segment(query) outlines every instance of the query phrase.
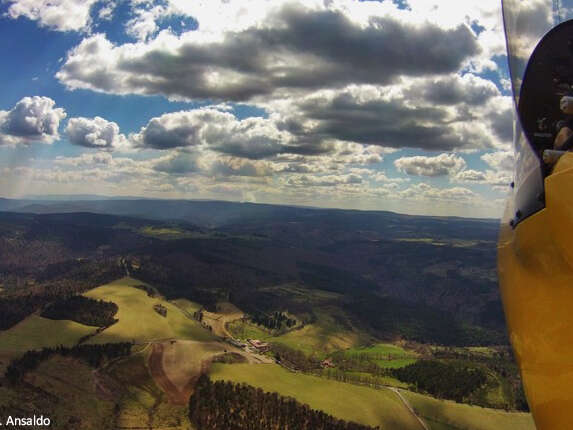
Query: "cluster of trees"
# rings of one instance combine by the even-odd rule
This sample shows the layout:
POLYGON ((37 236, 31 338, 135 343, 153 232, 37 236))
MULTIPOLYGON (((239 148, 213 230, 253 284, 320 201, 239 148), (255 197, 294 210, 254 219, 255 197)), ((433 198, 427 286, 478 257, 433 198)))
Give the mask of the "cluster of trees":
POLYGON ((277 361, 278 361, 288 367, 305 372, 310 372, 317 369, 320 369, 320 360, 315 357, 305 355, 303 352, 278 343, 272 343, 271 349, 277 361))
POLYGON ((271 314, 266 314, 258 312, 251 316, 251 321, 257 325, 261 325, 265 327, 270 330, 279 330, 285 326, 288 328, 290 328, 296 325, 296 320, 289 318, 286 314, 277 311, 271 314))
POLYGON ((99 367, 105 362, 115 358, 129 355, 131 351, 132 343, 124 342, 119 343, 111 343, 92 345, 79 345, 69 348, 62 346, 51 348, 44 348, 41 350, 28 351, 22 356, 12 361, 6 370, 5 377, 9 382, 14 383, 21 381, 26 373, 35 369, 44 360, 56 354, 78 358, 84 361, 89 365, 93 367, 99 367))
POLYGON ((21 291, 12 291, 0 297, 0 330, 8 329, 35 312, 39 311, 52 302, 75 295, 80 294, 92 288, 109 282, 122 276, 123 272, 113 257, 109 259, 87 260, 72 260, 49 265, 36 276, 36 285, 21 291))
POLYGON ((417 389, 430 394, 436 397, 449 399, 461 402, 465 398, 485 384, 487 380, 487 373, 482 369, 465 362, 444 362, 436 360, 421 360, 404 367, 392 370, 392 374, 400 380, 414 385, 417 389))
POLYGON ((160 315, 164 317, 168 316, 167 315, 167 308, 161 304, 160 303, 153 305, 153 309, 160 315))
POLYGON ((247 429, 252 430, 371 430, 375 428, 355 423, 344 421, 300 403, 294 399, 281 396, 276 393, 266 393, 262 390, 243 384, 235 384, 223 381, 211 382, 207 376, 203 374, 199 379, 189 402, 189 417, 194 426, 199 430, 247 429))
POLYGON ((79 295, 75 295, 70 297, 59 300, 47 306, 40 315, 46 318, 56 320, 71 320, 88 326, 105 327, 110 326, 119 320, 114 318, 119 308, 115 303, 98 300, 93 299, 79 295))
MULTIPOLYGON (((497 375, 497 379, 502 381, 504 393, 505 393, 504 399, 505 403, 503 407, 510 410, 529 411, 529 407, 525 395, 524 390, 519 371, 510 347, 498 348, 495 352, 483 353, 474 353, 469 350, 448 347, 433 352, 433 357, 441 359, 470 361, 481 365, 497 375)), ((474 404, 486 407, 499 407, 502 405, 496 404, 492 405, 482 393, 475 393, 478 395, 472 395, 470 400, 474 404)))

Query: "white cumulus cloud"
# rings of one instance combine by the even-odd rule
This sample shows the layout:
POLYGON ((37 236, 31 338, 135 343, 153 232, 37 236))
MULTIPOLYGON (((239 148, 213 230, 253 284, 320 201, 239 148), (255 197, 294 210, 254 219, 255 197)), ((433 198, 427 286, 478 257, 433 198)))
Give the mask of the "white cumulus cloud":
POLYGON ((393 162, 397 169, 410 175, 421 176, 431 176, 429 177, 450 175, 454 174, 465 168, 466 164, 462 157, 454 154, 446 154, 445 153, 433 157, 423 156, 401 157, 393 162))
POLYGON ((52 143, 60 137, 58 132, 60 121, 67 117, 64 108, 55 108, 55 101, 47 97, 33 96, 35 97, 23 97, 10 111, 0 111, 0 144, 10 145, 19 144, 28 144, 33 142, 52 143))
POLYGON ((127 140, 125 136, 120 133, 118 125, 114 122, 109 121, 97 116, 94 118, 75 117, 69 120, 65 130, 67 136, 70 143, 79 146, 91 148, 96 148, 109 150, 127 148, 127 140))
POLYGON ((12 18, 24 17, 38 22, 40 26, 45 27, 60 31, 84 31, 88 29, 90 22, 90 11, 92 7, 99 0, 8 0, 9 5, 7 15, 12 18))

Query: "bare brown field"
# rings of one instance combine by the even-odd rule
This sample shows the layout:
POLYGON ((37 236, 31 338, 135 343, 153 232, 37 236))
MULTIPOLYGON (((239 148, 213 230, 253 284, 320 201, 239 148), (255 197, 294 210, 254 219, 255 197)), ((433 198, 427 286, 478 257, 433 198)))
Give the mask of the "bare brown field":
POLYGON ((200 375, 208 370, 213 359, 218 356, 231 352, 241 355, 250 363, 259 363, 252 355, 222 342, 204 342, 184 340, 171 340, 162 342, 155 342, 150 345, 150 351, 147 363, 149 371, 155 382, 168 397, 171 403, 181 405, 186 404, 193 391, 194 384, 200 375))

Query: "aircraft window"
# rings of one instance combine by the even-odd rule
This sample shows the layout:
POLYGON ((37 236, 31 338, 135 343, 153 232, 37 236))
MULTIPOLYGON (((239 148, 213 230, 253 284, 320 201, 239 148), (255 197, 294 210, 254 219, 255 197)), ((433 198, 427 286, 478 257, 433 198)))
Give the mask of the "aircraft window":
POLYGON ((534 1, 525 2, 521 0, 503 0, 503 6, 504 28, 505 29, 509 64, 514 97, 517 103, 520 93, 521 86, 528 60, 537 44, 543 36, 561 20, 555 16, 556 12, 550 1, 534 1))
MULTIPOLYGON (((566 150, 573 147, 573 94, 573 19, 559 25, 550 31, 536 47, 527 65, 518 102, 518 111, 521 124, 527 139, 541 160, 544 150, 566 150)), ((543 173, 547 174, 551 171, 547 167, 543 173)))
POLYGON ((530 215, 545 208, 544 179, 551 171, 552 166, 563 152, 554 149, 563 149, 563 143, 573 146, 573 140, 565 142, 573 132, 573 114, 563 112, 560 106, 562 98, 566 104, 573 101, 563 97, 573 96, 573 19, 573 0, 524 2, 520 0, 503 0, 503 11, 511 79, 517 116, 514 126, 514 140, 516 159, 516 164, 513 188, 513 203, 516 214, 511 224, 515 225, 530 215))

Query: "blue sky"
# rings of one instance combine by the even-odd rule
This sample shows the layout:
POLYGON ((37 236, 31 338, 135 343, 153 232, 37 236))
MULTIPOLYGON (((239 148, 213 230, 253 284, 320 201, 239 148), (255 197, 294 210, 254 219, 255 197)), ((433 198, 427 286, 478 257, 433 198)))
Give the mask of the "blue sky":
POLYGON ((426 1, 390 2, 344 0, 299 2, 291 1, 75 0, 48 1, 8 0, 0 5, 0 54, 4 59, 0 77, 5 84, 0 99, 0 195, 10 197, 44 194, 91 194, 179 198, 201 198, 383 210, 422 214, 497 217, 501 214, 512 170, 511 128, 512 114, 499 5, 497 1, 426 1))

